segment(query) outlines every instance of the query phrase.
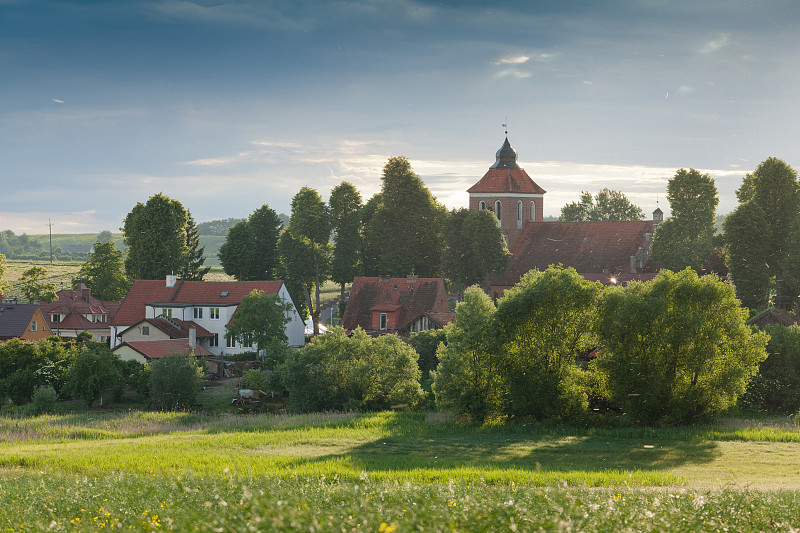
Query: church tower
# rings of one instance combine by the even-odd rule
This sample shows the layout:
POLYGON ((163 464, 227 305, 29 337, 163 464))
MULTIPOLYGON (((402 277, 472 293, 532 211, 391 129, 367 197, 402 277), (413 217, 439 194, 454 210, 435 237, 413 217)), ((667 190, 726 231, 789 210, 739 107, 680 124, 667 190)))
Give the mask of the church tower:
POLYGON ((475 210, 490 209, 496 214, 510 250, 513 246, 523 229, 529 222, 543 222, 543 195, 547 192, 536 184, 517 163, 517 154, 506 138, 502 146, 496 153, 496 161, 479 181, 467 190, 469 194, 469 208, 475 210))

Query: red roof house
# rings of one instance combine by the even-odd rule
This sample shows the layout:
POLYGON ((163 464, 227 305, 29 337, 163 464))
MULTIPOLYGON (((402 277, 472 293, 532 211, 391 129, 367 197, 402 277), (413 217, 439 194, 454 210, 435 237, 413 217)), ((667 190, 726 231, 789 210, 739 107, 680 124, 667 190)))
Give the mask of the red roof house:
POLYGON ((345 329, 350 330, 360 327, 366 331, 374 334, 397 333, 405 335, 427 329, 439 328, 454 320, 454 314, 450 312, 446 291, 442 278, 420 278, 416 276, 408 276, 404 278, 376 277, 358 277, 354 279, 341 324, 345 329))
POLYGON ((75 290, 62 290, 57 292, 57 299, 50 303, 40 303, 41 308, 51 330, 58 336, 64 339, 75 339, 80 332, 90 332, 96 341, 108 341, 110 334, 110 324, 120 306, 120 302, 102 301, 91 295, 91 290, 81 283, 79 288, 75 290))
POLYGON ((197 344, 192 348, 190 339, 167 339, 169 340, 145 341, 137 341, 125 342, 116 347, 113 351, 121 360, 134 360, 143 364, 148 363, 155 359, 157 359, 171 355, 180 355, 196 357, 209 356, 213 355, 210 351, 197 344))
POLYGON ((239 345, 232 339, 225 339, 225 327, 230 321, 243 297, 258 289, 266 294, 277 294, 292 307, 286 314, 290 320, 286 327, 286 334, 291 346, 303 346, 305 337, 304 332, 305 324, 296 309, 283 281, 238 281, 216 282, 179 280, 174 276, 167 276, 166 280, 136 280, 123 301, 111 324, 112 348, 122 343, 122 333, 146 319, 162 318, 177 319, 179 324, 192 322, 197 326, 198 340, 203 346, 216 355, 249 351, 252 347, 239 345), (203 331, 211 336, 205 339, 203 331))

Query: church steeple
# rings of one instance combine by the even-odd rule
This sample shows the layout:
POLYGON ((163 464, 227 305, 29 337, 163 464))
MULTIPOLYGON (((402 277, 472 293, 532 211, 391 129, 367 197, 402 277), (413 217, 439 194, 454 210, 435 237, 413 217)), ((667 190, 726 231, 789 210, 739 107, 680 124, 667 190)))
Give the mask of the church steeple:
POLYGON ((489 169, 500 169, 521 170, 521 168, 517 162, 517 154, 510 144, 507 135, 501 148, 496 153, 496 162, 489 169))

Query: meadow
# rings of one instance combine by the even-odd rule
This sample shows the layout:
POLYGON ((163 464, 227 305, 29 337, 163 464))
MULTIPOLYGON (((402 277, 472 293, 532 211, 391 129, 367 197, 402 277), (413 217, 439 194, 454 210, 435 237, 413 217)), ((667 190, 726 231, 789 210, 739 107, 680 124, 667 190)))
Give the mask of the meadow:
POLYGON ((492 427, 458 425, 440 414, 410 413, 278 415, 207 415, 195 413, 95 412, 25 418, 0 417, 0 530, 47 529, 59 530, 115 528, 238 531, 256 530, 363 531, 528 531, 547 530, 658 531, 791 530, 800 526, 800 430, 791 420, 768 424, 736 420, 705 427, 591 429, 522 424, 492 427))

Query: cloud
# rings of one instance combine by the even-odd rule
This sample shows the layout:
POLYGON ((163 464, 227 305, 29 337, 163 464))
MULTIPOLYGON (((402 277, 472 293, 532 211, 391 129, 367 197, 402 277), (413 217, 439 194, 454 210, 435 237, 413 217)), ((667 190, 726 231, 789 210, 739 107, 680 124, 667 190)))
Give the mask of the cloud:
POLYGON ((700 48, 698 52, 704 55, 713 53, 719 50, 728 44, 730 34, 726 33, 722 33, 717 37, 707 42, 700 48))
POLYGON ((506 69, 499 71, 496 75, 497 78, 511 77, 516 78, 522 79, 531 77, 533 75, 529 72, 523 71, 516 69, 506 69))
POLYGON ((519 56, 513 57, 503 58, 494 62, 495 65, 512 64, 524 64, 530 60, 530 56, 519 56))

